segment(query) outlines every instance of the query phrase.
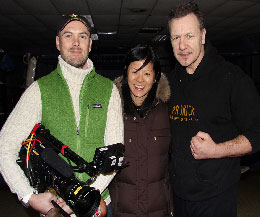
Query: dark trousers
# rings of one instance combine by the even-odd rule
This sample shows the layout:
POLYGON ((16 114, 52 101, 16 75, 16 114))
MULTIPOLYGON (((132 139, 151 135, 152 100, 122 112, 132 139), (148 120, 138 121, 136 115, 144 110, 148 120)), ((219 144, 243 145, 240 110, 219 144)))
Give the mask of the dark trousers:
POLYGON ((107 213, 106 217, 112 217, 112 211, 111 202, 108 206, 107 204, 107 213))
POLYGON ((237 194, 236 190, 237 190, 236 186, 234 186, 226 191, 217 196, 204 201, 195 201, 197 202, 184 200, 174 195, 174 209, 175 217, 237 217, 237 194))

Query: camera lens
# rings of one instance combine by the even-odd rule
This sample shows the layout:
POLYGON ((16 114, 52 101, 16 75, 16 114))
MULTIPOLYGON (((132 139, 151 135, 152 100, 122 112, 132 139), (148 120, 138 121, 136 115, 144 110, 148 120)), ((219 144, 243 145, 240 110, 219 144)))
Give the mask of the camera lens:
POLYGON ((85 189, 78 198, 76 202, 75 203, 75 212, 77 216, 82 217, 90 217, 94 215, 100 203, 101 197, 99 191, 89 187, 86 187, 85 189))
POLYGON ((68 203, 68 204, 72 209, 77 216, 80 217, 92 217, 95 213, 99 206, 101 198, 100 192, 94 188, 84 184, 80 182, 76 179, 73 180, 70 184, 72 185, 63 185, 63 190, 61 189, 60 188, 61 192, 66 192, 63 196, 68 203))

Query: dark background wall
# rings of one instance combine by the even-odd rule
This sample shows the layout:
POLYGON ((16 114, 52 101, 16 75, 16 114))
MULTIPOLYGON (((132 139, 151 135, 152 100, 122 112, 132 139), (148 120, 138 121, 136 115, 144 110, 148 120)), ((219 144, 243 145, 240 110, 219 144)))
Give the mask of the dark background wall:
MULTIPOLYGON (((31 57, 35 57, 37 60, 34 79, 35 80, 51 72, 55 67, 56 69, 58 52, 54 49, 52 53, 47 53, 39 54, 39 52, 35 53, 27 53, 9 52, 6 49, 4 52, 0 52, 0 126, 1 128, 6 119, 16 104, 24 90, 27 88, 26 81, 28 66, 28 61, 31 57)), ((260 93, 260 71, 258 66, 260 61, 260 37, 252 36, 251 37, 241 38, 237 40, 220 42, 216 43, 212 42, 214 46, 216 46, 221 54, 229 61, 241 67, 244 71, 247 74, 251 77, 260 93)), ((90 53, 90 57, 94 63, 97 72, 100 74, 113 80, 117 77, 121 75, 124 69, 124 59, 127 52, 112 52, 114 51, 103 53, 100 51, 95 50, 90 53)), ((175 64, 175 60, 169 40, 167 40, 160 43, 153 43, 153 45, 160 58, 163 73, 170 73, 175 64)), ((244 157, 246 163, 252 157, 254 162, 260 160, 259 153, 251 157, 244 157)), ((33 106, 33 103, 29 106, 33 106)))

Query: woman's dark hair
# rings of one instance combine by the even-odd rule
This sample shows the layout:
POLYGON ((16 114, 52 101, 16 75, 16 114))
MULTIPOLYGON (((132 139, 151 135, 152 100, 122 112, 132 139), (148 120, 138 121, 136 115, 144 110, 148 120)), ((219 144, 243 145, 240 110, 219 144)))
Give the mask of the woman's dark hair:
POLYGON ((161 74, 160 63, 159 59, 153 50, 151 46, 142 44, 138 44, 138 45, 132 48, 128 53, 126 57, 125 64, 125 69, 123 74, 122 87, 122 91, 124 103, 124 113, 129 116, 133 116, 138 113, 141 117, 144 117, 147 111, 152 107, 152 103, 153 103, 156 96, 156 94, 158 83, 161 77, 161 74), (155 78, 154 76, 155 81, 147 96, 142 104, 139 108, 137 113, 136 107, 132 100, 131 96, 131 92, 128 83, 128 68, 131 63, 135 61, 142 61, 140 60, 145 60, 141 67, 136 71, 138 71, 144 68, 147 64, 151 62, 153 65, 154 72, 155 74, 155 78))

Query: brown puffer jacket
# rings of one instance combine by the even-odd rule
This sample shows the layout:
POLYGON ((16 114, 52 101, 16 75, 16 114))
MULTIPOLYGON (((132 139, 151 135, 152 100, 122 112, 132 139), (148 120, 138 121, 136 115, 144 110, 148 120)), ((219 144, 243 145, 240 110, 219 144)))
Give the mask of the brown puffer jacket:
MULTIPOLYGON (((163 74, 158 85, 156 102, 154 106, 149 112, 144 119, 137 117, 132 118, 128 117, 124 117, 125 131, 124 139, 125 149, 125 161, 129 162, 129 166, 121 170, 115 177, 109 187, 111 199, 113 217, 168 217, 173 216, 173 208, 168 176, 168 155, 170 139, 168 108, 165 102, 169 99, 170 93, 169 83, 163 74)), ((121 77, 115 81, 121 92, 121 77)))

